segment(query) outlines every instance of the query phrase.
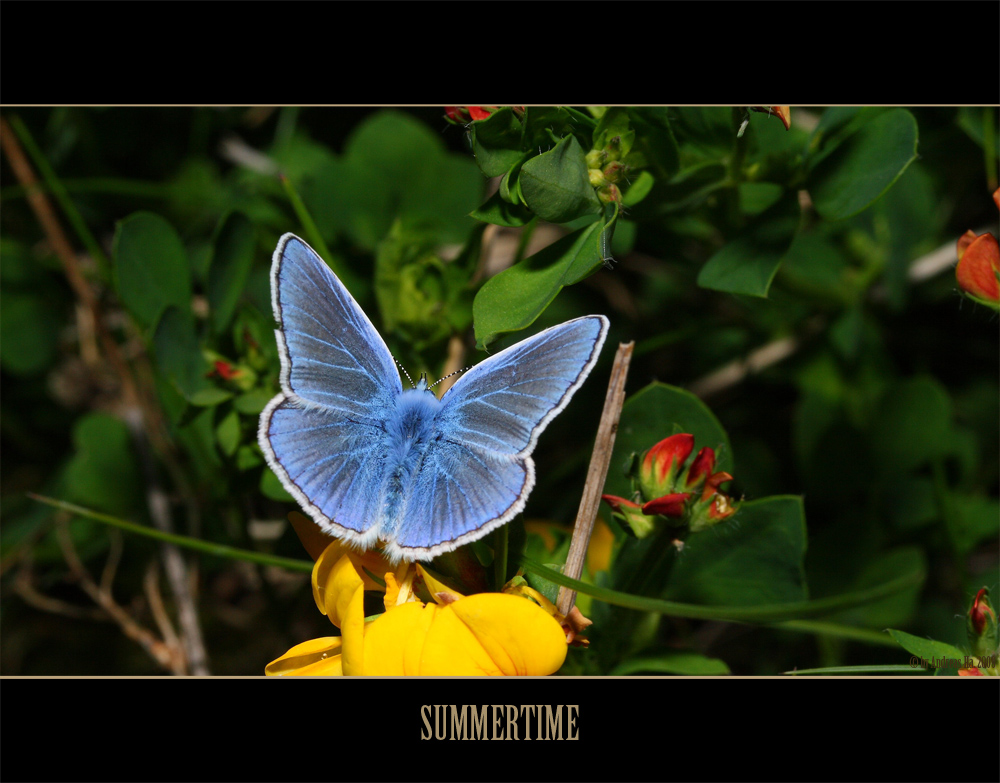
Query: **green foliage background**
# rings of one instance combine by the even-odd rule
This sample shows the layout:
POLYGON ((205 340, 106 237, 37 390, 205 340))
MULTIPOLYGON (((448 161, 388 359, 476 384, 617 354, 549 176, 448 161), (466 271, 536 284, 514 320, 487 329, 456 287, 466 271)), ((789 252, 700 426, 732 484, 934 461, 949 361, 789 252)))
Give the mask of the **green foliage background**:
MULTIPOLYGON (((790 131, 774 117, 731 108, 507 109, 466 127, 446 124, 440 109, 26 109, 5 111, 51 196, 110 331, 167 434, 153 451, 177 532, 218 543, 303 560, 302 545, 283 518, 294 505, 262 460, 255 436, 258 415, 278 385, 267 270, 279 235, 294 230, 326 257, 410 372, 439 377, 457 339, 467 364, 538 329, 590 312, 609 315, 612 330, 600 363, 568 409, 550 425, 535 454, 539 478, 524 518, 570 524, 575 516, 616 342, 637 341, 607 493, 624 495, 626 457, 677 431, 694 432, 700 446, 720 447, 720 467, 736 476, 729 494, 747 500, 737 517, 690 539, 682 555, 651 561, 649 545, 628 538, 608 516, 619 543, 613 568, 584 578, 596 586, 694 606, 795 607, 902 579, 909 585, 880 600, 821 614, 806 610, 753 626, 667 613, 640 613, 583 596, 580 605, 595 619, 590 650, 572 650, 564 671, 575 673, 769 673, 820 666, 904 663, 909 656, 882 631, 889 626, 963 647, 963 613, 978 587, 998 588, 998 332, 996 316, 960 297, 951 270, 914 280, 912 263, 971 229, 996 228, 996 109, 793 108, 790 131), (699 379, 761 347, 785 339, 795 342, 789 357, 715 389, 699 379), (601 199, 588 177, 590 151, 610 149, 628 165, 617 203, 601 199), (493 270, 482 259, 501 233, 511 235, 515 263, 493 270)), ((50 508, 26 497, 33 491, 148 526, 145 477, 123 413, 121 385, 5 157, 0 192, 0 434, 2 438, 0 669, 4 674, 155 674, 163 671, 113 623, 101 620, 68 571, 50 508)), ((254 674, 295 643, 334 632, 310 599, 307 574, 220 557, 187 555, 197 566, 197 600, 213 674, 254 674)), ((109 558, 120 558, 112 593, 138 622, 155 629, 143 581, 158 552, 152 541, 76 517, 68 529, 83 563, 97 579, 109 558)), ((538 563, 561 564, 568 538, 557 530, 554 548, 513 522, 512 547, 538 563)), ((528 574, 543 592, 555 585, 528 574)))

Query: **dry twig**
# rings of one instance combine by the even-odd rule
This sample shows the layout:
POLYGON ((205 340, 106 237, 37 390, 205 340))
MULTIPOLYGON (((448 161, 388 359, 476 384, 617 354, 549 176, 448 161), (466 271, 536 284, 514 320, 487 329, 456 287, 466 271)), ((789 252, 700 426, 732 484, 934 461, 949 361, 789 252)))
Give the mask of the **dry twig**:
MULTIPOLYGON (((574 579, 578 579, 581 573, 591 535, 596 518, 609 466, 625 394, 625 384, 635 342, 619 345, 612 370, 605 402, 583 492, 563 573, 574 579)), ((576 591, 561 586, 557 600, 557 610, 565 616, 569 614, 575 603, 576 591)))

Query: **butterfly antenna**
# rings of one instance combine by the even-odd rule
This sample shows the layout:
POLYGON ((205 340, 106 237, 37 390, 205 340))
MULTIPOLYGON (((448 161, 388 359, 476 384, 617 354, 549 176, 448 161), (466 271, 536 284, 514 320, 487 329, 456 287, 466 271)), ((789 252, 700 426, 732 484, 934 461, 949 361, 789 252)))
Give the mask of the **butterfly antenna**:
POLYGON ((404 366, 394 357, 393 358, 394 362, 397 364, 407 378, 413 388, 416 388, 416 383, 415 385, 404 366))
POLYGON ((472 366, 468 366, 470 367, 463 368, 453 372, 441 378, 432 385, 427 388, 432 389, 437 385, 443 381, 449 378, 464 372, 472 368, 472 366))

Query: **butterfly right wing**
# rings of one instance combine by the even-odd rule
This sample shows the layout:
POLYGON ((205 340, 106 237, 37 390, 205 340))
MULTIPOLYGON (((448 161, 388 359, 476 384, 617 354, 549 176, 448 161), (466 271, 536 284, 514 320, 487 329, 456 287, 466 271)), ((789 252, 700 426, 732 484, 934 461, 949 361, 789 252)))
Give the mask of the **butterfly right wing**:
POLYGON ((494 355, 469 370, 442 398, 437 424, 438 439, 425 455, 422 467, 409 487, 400 518, 382 532, 390 558, 429 559, 477 539, 513 518, 522 509, 535 481, 534 464, 530 456, 543 429, 567 404, 595 365, 609 327, 605 316, 586 316, 553 326, 494 355))
POLYGON ((394 409, 402 386, 389 350, 363 311, 321 258, 300 238, 286 233, 275 250, 271 272, 272 304, 279 327, 276 334, 281 362, 281 393, 272 399, 261 415, 258 439, 268 463, 286 489, 322 528, 364 548, 373 545, 378 534, 385 490, 384 458, 389 446, 384 424, 394 409))

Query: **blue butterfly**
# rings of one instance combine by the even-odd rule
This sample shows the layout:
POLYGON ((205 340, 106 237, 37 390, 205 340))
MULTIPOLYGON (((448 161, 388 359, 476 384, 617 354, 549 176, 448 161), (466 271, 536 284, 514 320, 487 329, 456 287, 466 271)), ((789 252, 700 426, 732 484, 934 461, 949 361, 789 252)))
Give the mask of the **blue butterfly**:
POLYGON ((464 374, 439 400, 422 377, 414 389, 404 390, 388 347, 354 299, 319 256, 299 238, 289 233, 282 236, 274 253, 271 274, 272 299, 281 364, 280 390, 261 414, 258 439, 268 463, 288 492, 324 531, 366 550, 381 540, 389 560, 428 560, 475 540, 509 521, 522 510, 536 480, 531 454, 543 429, 565 406, 593 368, 606 336, 609 321, 602 315, 584 316, 550 328, 490 357, 464 374))

